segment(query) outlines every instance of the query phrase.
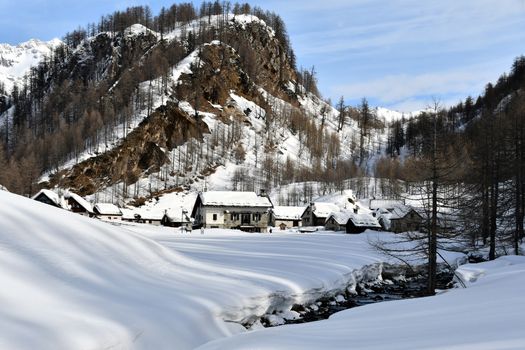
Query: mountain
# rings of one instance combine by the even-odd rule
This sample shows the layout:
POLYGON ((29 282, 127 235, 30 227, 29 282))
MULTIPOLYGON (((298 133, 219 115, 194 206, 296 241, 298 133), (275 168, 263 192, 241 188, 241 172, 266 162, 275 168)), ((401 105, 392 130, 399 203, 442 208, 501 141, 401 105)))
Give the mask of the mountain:
POLYGON ((9 110, 2 115, 8 158, 24 161, 32 176, 20 176, 14 181, 0 179, 0 183, 14 182, 17 192, 32 193, 38 188, 32 185, 44 169, 41 186, 70 188, 84 195, 96 194, 111 200, 150 197, 161 193, 186 189, 201 190, 205 188, 257 190, 297 181, 324 180, 333 186, 342 179, 361 172, 356 160, 371 172, 376 158, 385 152, 391 115, 384 109, 379 111, 388 118, 374 118, 363 131, 358 111, 346 107, 342 114, 318 96, 314 77, 308 70, 296 70, 295 59, 282 20, 275 14, 255 10, 250 14, 209 13, 206 17, 190 16, 186 20, 161 24, 159 18, 152 22, 131 18, 117 30, 102 23, 97 31, 66 34, 63 45, 56 47, 51 59, 32 69, 31 85, 9 101, 9 110), (29 136, 25 131, 27 125, 33 130, 29 136))
POLYGON ((14 46, 7 44, 0 44, 0 84, 4 85, 5 92, 10 93, 15 84, 22 86, 24 75, 28 73, 31 67, 37 66, 44 58, 49 56, 55 48, 62 44, 62 40, 55 39, 45 42, 36 39, 32 39, 14 46))

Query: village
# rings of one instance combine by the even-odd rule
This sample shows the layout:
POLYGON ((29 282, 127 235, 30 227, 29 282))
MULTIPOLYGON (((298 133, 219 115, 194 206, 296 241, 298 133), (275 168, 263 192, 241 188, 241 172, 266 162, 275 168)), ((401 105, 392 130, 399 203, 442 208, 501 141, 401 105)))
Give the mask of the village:
POLYGON ((37 201, 92 218, 114 223, 135 223, 171 227, 184 231, 211 229, 230 229, 248 232, 271 233, 275 230, 283 231, 292 230, 299 232, 313 232, 321 230, 343 232, 351 234, 359 234, 366 230, 383 231, 398 233, 410 231, 424 231, 426 226, 425 221, 425 210, 406 204, 404 200, 384 199, 364 199, 358 200, 350 189, 337 194, 319 197, 305 206, 283 206, 275 205, 263 189, 260 193, 245 191, 215 191, 199 192, 190 210, 181 206, 175 206, 164 210, 132 207, 123 208, 111 203, 91 203, 81 196, 70 191, 59 193, 43 188, 32 198, 37 201))

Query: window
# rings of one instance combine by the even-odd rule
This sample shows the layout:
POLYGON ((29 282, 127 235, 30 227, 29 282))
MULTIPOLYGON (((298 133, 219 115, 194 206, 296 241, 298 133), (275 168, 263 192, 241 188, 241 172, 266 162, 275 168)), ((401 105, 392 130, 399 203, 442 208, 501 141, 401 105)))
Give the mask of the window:
POLYGON ((253 216, 253 220, 256 221, 260 221, 261 217, 261 214, 259 213, 254 213, 253 216))
POLYGON ((231 220, 234 221, 238 221, 239 219, 239 214, 237 213, 232 213, 231 216, 231 220))
POLYGON ((216 221, 217 219, 217 214, 213 214, 213 221, 216 221))

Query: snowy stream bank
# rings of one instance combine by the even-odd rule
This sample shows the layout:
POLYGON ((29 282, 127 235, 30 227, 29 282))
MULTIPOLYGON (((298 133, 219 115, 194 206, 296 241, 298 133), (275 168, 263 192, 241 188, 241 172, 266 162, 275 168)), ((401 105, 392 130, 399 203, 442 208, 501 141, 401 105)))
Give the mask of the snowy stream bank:
MULTIPOLYGON (((250 329, 256 329, 262 327, 272 327, 287 324, 299 324, 327 319, 334 314, 352 308, 380 302, 416 298, 426 296, 426 277, 423 265, 412 270, 400 265, 377 264, 372 266, 366 266, 357 275, 366 278, 352 278, 344 290, 335 290, 326 292, 324 296, 318 299, 313 303, 306 305, 294 304, 289 312, 275 311, 271 314, 265 315, 253 325, 242 325, 250 329)), ((438 290, 445 290, 453 287, 454 271, 444 264, 439 264, 438 279, 437 284, 438 290)))

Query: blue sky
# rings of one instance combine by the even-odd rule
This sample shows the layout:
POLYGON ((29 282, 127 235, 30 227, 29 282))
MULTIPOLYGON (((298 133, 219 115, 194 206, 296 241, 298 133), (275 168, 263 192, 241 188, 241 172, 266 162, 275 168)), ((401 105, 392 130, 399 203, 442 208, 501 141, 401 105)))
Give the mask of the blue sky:
MULTIPOLYGON (((334 102, 343 94, 348 104, 357 104, 362 97, 367 97, 372 104, 404 111, 422 109, 435 97, 450 106, 469 95, 477 96, 488 82, 494 82, 503 73, 508 71, 514 58, 525 53, 525 0, 339 0, 269 0, 247 2, 279 13, 286 23, 299 65, 305 67, 315 66, 322 95, 334 102)), ((33 38, 49 40, 77 27, 98 20, 100 16, 133 5, 149 5, 155 14, 163 6, 170 6, 174 1, 156 0, 145 1, 123 0, 119 1, 95 0, 88 1, 44 0, 0 0, 0 41, 13 44, 33 38)))

